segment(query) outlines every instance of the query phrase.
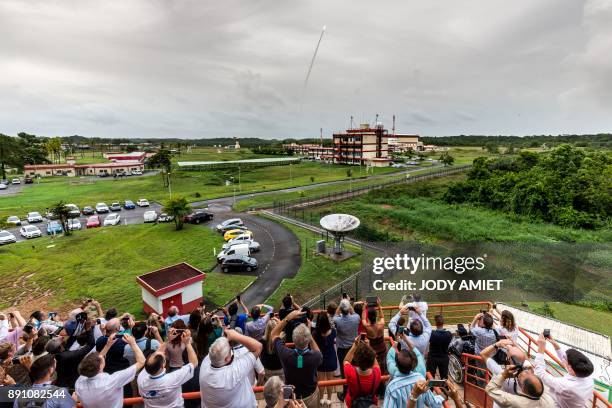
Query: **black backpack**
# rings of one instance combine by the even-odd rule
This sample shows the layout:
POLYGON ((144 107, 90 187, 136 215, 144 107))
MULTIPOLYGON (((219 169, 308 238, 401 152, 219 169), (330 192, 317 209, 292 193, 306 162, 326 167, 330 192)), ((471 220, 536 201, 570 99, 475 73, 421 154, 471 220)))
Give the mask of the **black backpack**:
POLYGON ((150 338, 147 338, 145 346, 145 348, 143 351, 143 353, 146 359, 152 354, 155 352, 151 347, 151 342, 152 342, 150 338))
MULTIPOLYGON (((507 352, 502 349, 497 349, 497 350, 494 356, 492 357, 495 362, 501 365, 506 365, 508 360, 507 352)), ((497 343, 500 339, 499 335, 495 329, 492 329, 495 335, 496 341, 497 343)))
MULTIPOLYGON (((372 390, 370 394, 365 396, 360 396, 356 398, 351 400, 351 408, 369 408, 372 406, 376 406, 374 400, 375 388, 374 390, 375 380, 374 373, 372 370, 372 377, 373 375, 372 382, 373 380, 372 386, 372 390)), ((359 391, 359 396, 361 393, 361 388, 359 375, 356 371, 357 383, 359 391)))

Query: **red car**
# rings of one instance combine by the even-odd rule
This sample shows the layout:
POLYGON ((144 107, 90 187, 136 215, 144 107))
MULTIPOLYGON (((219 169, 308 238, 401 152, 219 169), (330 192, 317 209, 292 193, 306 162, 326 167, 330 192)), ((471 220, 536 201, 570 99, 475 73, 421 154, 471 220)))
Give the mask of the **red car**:
POLYGON ((86 224, 86 228, 91 228, 100 227, 101 225, 100 219, 98 215, 94 215, 90 217, 89 217, 86 224))

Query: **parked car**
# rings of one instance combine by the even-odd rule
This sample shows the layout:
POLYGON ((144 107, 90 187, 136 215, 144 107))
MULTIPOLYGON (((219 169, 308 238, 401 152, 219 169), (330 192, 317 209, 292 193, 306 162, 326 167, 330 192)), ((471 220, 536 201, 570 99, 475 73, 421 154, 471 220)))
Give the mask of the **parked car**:
POLYGON ((125 200, 124 203, 124 208, 127 210, 131 209, 135 209, 136 207, 136 206, 133 201, 129 200, 125 200))
POLYGON ((48 221, 46 231, 47 235, 54 235, 61 234, 63 231, 62 225, 57 221, 48 221))
POLYGON ((109 173, 103 172, 99 174, 98 177, 103 178, 109 177, 111 175, 107 174, 109 173))
POLYGON ((122 208, 119 202, 113 202, 109 207, 111 211, 121 211, 121 207, 122 208))
POLYGON ((43 218, 41 214, 38 212, 29 212, 27 215, 27 219, 28 223, 30 223, 43 222, 43 218))
POLYGON ((7 185, 7 186, 9 185, 9 181, 6 179, 2 179, 1 181, 0 179, 0 183, 3 184, 7 185))
POLYGON ((408 165, 415 166, 419 164, 420 163, 418 163, 414 161, 411 161, 407 162, 408 165))
POLYGON ((250 256, 250 252, 248 243, 244 243, 235 245, 223 250, 217 255, 217 259, 218 263, 222 263, 225 259, 231 256, 236 255, 250 256))
POLYGON ((24 182, 26 184, 33 184, 33 179, 30 177, 25 177, 24 182))
MULTIPOLYGON (((245 235, 245 239, 236 241, 236 239, 232 239, 223 244, 222 249, 225 250, 233 246, 238 245, 245 244, 249 246, 249 249, 251 253, 258 252, 260 249, 260 244, 257 242, 252 240, 252 239, 245 235)), ((241 236, 237 237, 238 238, 241 236)))
POLYGON ((158 220, 160 222, 170 222, 174 220, 174 217, 165 213, 163 213, 159 215, 158 220))
POLYGON ((138 170, 135 170, 131 171, 131 174, 134 175, 141 175, 143 174, 142 171, 138 170))
POLYGON ((148 207, 150 205, 147 199, 142 198, 138 200, 136 204, 140 207, 148 207))
POLYGON ((103 213, 107 213, 110 211, 108 206, 105 203, 101 202, 103 203, 97 203, 95 207, 95 209, 98 214, 103 213))
POLYGON ((216 226, 216 230, 221 233, 223 233, 230 229, 234 229, 235 226, 240 226, 244 225, 243 221, 239 218, 232 218, 234 219, 229 219, 222 222, 216 226))
POLYGON ((201 209, 196 209, 196 210, 189 214, 183 217, 183 222, 195 224, 198 224, 213 219, 214 214, 201 209))
POLYGON ((152 211, 146 211, 143 215, 144 221, 145 223, 150 222, 155 222, 157 219, 157 214, 155 211, 151 210, 152 211))
POLYGON ((82 227, 82 225, 79 219, 77 218, 72 218, 67 220, 67 226, 68 230, 72 231, 76 230, 80 230, 82 227))
POLYGON ((83 209, 82 214, 87 216, 90 215, 94 215, 95 213, 94 209, 90 206, 84 206, 83 209))
POLYGON ((9 216, 7 219, 7 223, 10 224, 12 224, 16 226, 20 226, 21 225, 21 221, 19 217, 17 216, 9 216))
POLYGON ((227 241, 236 237, 240 235, 247 235, 252 238, 252 232, 248 230, 236 229, 235 229, 227 231, 224 235, 224 240, 227 241))
POLYGON ((101 225, 100 218, 98 215, 94 215, 92 216, 91 216, 87 219, 86 228, 91 228, 100 227, 101 225))
POLYGON ((258 266, 257 260, 251 257, 242 255, 233 255, 226 258, 221 264, 221 270, 226 273, 229 272, 240 272, 244 271, 249 272, 256 270, 258 266))
POLYGON ((112 226, 117 225, 120 223, 121 219, 120 215, 116 213, 112 213, 105 218, 103 224, 105 226, 112 226))
POLYGON ((20 228, 20 235, 25 238, 28 239, 34 238, 43 236, 39 228, 33 225, 27 225, 20 228))
POLYGON ((66 206, 69 210, 69 217, 74 218, 79 217, 81 214, 79 207, 74 204, 66 204, 66 206))
POLYGON ((13 178, 11 182, 11 184, 15 185, 17 184, 21 184, 21 180, 18 178, 13 178))
POLYGON ((3 245, 16 242, 16 237, 11 233, 7 231, 1 229, 0 234, 0 245, 3 245))
POLYGON ((7 184, 3 183, 0 183, 0 190, 8 189, 6 188, 8 187, 7 184))

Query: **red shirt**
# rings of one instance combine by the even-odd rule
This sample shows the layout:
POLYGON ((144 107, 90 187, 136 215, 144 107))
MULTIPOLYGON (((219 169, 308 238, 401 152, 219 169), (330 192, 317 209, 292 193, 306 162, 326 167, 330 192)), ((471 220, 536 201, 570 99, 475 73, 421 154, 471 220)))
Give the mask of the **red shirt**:
POLYGON ((353 398, 357 398, 361 396, 373 395, 373 400, 375 404, 378 404, 377 395, 376 395, 381 379, 381 374, 380 367, 378 366, 373 367, 370 375, 359 375, 359 385, 357 377, 358 376, 356 367, 347 362, 344 362, 344 374, 347 381, 348 391, 345 397, 345 402, 347 407, 351 407, 351 402, 353 398), (360 389, 362 393, 358 393, 360 389))

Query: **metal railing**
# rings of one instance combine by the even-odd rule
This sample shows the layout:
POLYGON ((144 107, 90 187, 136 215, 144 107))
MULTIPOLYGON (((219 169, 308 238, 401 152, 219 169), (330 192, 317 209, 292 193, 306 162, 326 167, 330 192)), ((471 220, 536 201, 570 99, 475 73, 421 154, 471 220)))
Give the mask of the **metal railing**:
POLYGON ((406 176, 400 177, 378 184, 373 183, 367 185, 329 193, 311 197, 306 197, 290 200, 273 201, 273 210, 275 213, 291 215, 295 218, 299 216, 299 211, 309 207, 325 204, 334 201, 345 200, 363 194, 370 191, 401 184, 412 183, 438 177, 445 176, 466 171, 473 166, 469 165, 454 166, 431 172, 414 175, 406 174, 406 176))

